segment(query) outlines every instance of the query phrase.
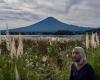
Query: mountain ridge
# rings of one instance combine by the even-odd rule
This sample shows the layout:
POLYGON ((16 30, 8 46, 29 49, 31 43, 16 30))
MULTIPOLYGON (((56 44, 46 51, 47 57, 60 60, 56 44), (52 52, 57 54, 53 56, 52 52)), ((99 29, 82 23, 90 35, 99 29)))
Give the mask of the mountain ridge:
POLYGON ((75 31, 84 31, 89 30, 92 28, 78 26, 70 24, 64 23, 60 21, 53 17, 49 17, 45 19, 38 22, 34 24, 29 25, 29 26, 18 28, 13 29, 9 29, 9 32, 55 32, 61 30, 75 31))

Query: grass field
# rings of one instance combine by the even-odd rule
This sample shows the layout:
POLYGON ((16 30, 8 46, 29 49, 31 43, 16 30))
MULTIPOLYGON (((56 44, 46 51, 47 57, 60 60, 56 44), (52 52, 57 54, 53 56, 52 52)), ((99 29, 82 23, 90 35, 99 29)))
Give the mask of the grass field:
MULTIPOLYGON (((95 50, 91 48, 87 49, 89 50, 86 49, 84 43, 83 45, 83 41, 71 41, 67 42, 67 41, 60 42, 56 41, 51 41, 53 42, 46 40, 36 41, 28 40, 24 40, 23 43, 23 55, 22 55, 19 57, 17 59, 15 55, 14 58, 11 58, 10 53, 11 52, 7 50, 5 41, 2 42, 0 48, 1 46, 2 52, 0 56, 0 80, 68 80, 68 79, 70 72, 70 67, 72 63, 71 58, 71 53, 72 49, 76 46, 80 46, 84 48, 85 49, 88 61, 93 67, 96 73, 96 76, 97 80, 100 80, 100 47, 98 46, 95 50)), ((18 42, 16 39, 16 47, 18 47, 18 42)))

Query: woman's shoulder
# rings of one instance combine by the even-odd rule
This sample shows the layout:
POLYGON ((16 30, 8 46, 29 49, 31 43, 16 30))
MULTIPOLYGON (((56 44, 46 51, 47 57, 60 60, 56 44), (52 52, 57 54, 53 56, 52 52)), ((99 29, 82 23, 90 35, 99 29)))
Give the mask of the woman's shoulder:
POLYGON ((76 68, 75 63, 72 63, 71 68, 71 69, 75 69, 76 68))
POLYGON ((91 72, 94 72, 94 70, 92 66, 88 63, 86 65, 87 70, 91 72))
POLYGON ((92 69, 92 66, 88 63, 87 62, 85 66, 90 69, 92 69))
POLYGON ((74 67, 75 65, 76 64, 72 63, 71 67, 74 67))
MULTIPOLYGON (((86 63, 83 68, 86 70, 93 71, 93 70, 92 66, 88 63, 86 63)), ((71 69, 76 69, 76 66, 74 62, 71 66, 71 69)))

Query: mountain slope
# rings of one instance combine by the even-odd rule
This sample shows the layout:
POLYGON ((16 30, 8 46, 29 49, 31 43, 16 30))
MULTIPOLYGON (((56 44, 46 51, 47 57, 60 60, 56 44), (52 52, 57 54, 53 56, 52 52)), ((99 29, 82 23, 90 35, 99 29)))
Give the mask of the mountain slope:
POLYGON ((61 22, 58 20, 52 17, 49 17, 35 24, 33 24, 29 26, 19 28, 13 29, 8 30, 11 32, 53 32, 61 30, 74 31, 83 31, 90 30, 90 28, 75 26, 76 25, 71 25, 61 22))
POLYGON ((96 28, 96 29, 87 30, 86 32, 100 32, 100 28, 96 28))

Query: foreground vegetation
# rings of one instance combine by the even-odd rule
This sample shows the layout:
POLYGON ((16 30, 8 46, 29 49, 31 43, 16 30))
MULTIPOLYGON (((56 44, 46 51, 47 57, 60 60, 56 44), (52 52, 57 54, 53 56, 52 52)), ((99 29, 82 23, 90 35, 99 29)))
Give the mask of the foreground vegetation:
MULTIPOLYGON (((70 72, 70 67, 72 63, 71 58, 71 53, 72 49, 76 46, 81 46, 85 49, 86 53, 88 61, 93 67, 96 73, 97 80, 100 80, 100 66, 99 62, 100 58, 100 49, 99 45, 96 49, 89 48, 91 49, 86 49, 83 41, 64 41, 60 42, 58 41, 40 40, 36 41, 30 40, 24 40, 23 43, 24 48, 23 49, 23 55, 22 55, 19 57, 17 59, 15 55, 13 59, 12 57, 11 59, 10 52, 7 50, 5 41, 2 42, 0 47, 1 47, 2 52, 0 56, 0 80, 68 80, 68 79, 70 72)), ((16 47, 18 47, 18 40, 16 40, 16 47)))

